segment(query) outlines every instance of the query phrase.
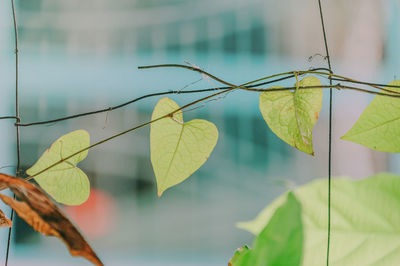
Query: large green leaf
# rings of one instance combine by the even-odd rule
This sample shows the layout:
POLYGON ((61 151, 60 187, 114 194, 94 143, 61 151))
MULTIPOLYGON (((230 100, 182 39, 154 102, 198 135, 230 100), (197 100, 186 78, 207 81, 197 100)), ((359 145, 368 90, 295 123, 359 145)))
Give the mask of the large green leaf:
POLYGON ((301 206, 292 193, 288 193, 286 202, 275 210, 275 211, 268 223, 255 240, 252 249, 248 249, 246 246, 238 250, 230 262, 232 266, 284 266, 288 265, 293 266, 297 266, 301 264, 303 241, 303 232, 301 216, 301 206))
MULTIPOLYGON (((386 96, 376 96, 363 112, 358 120, 350 130, 342 138, 342 139, 354 142, 378 151, 397 153, 400 153, 400 99, 386 96)), ((400 79, 387 84, 398 86, 400 85, 400 79)), ((400 92, 400 88, 391 87, 388 89, 395 91, 400 92)))
MULTIPOLYGON (((151 150, 151 160, 156 178, 159 197, 165 190, 185 180, 198 169, 201 165, 205 163, 217 142, 218 136, 218 131, 214 124, 205 120, 195 119, 185 123, 183 121, 182 111, 178 111, 172 117, 166 117, 151 124, 151 132, 150 136, 151 150)), ((159 101, 154 109, 152 116, 152 120, 162 117, 180 108, 175 102, 168 98, 164 98, 159 101)))
MULTIPOLYGON (((320 81, 315 77, 310 76, 303 79, 294 86, 298 88, 294 92, 288 91, 265 92, 261 93, 259 102, 260 110, 265 120, 272 131, 280 138, 290 145, 308 154, 313 155, 312 130, 319 116, 322 105, 322 99, 323 93, 322 88, 310 89, 300 89, 301 87, 310 86, 316 86, 321 85, 320 81)), ((274 87, 270 89, 280 88, 274 87)))
MULTIPOLYGON (((389 174, 381 174, 358 181, 345 178, 332 179, 332 191, 330 265, 334 266, 373 265, 387 266, 399 265, 400 261, 400 176, 389 174)), ((328 199, 327 180, 321 179, 299 188, 294 192, 302 207, 302 217, 305 237, 303 262, 303 266, 317 266, 324 265, 326 260, 328 211, 327 206, 328 199)), ((285 196, 281 196, 260 213, 253 221, 238 224, 239 227, 257 235, 271 219, 275 209, 279 207, 285 201, 285 196)))
MULTIPOLYGON (((34 178, 41 187, 58 202, 68 205, 79 205, 86 201, 90 193, 90 183, 85 173, 80 169, 76 165, 86 157, 89 152, 86 150, 34 177, 34 178)), ((57 162, 89 146, 90 144, 90 137, 87 131, 83 130, 76 130, 65 135, 56 140, 51 146, 50 149, 46 150, 36 163, 25 172, 31 176, 36 174, 57 162)))

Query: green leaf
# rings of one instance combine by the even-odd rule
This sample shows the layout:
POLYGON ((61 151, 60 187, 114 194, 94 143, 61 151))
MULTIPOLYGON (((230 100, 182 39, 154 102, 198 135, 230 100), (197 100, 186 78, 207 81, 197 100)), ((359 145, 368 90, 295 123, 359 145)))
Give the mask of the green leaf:
MULTIPOLYGON (((68 205, 80 205, 88 199, 90 192, 90 183, 85 173, 80 169, 76 165, 86 157, 89 152, 86 150, 34 177, 38 184, 51 196, 58 202, 68 205)), ((65 135, 56 140, 51 146, 50 149, 46 150, 36 163, 26 171, 28 175, 32 176, 59 161, 89 146, 90 144, 90 137, 87 131, 83 130, 76 130, 65 135)))
POLYGON ((236 250, 232 258, 229 260, 228 265, 229 266, 233 266, 246 265, 243 263, 245 263, 248 257, 246 254, 247 253, 250 251, 247 245, 244 246, 236 250))
MULTIPOLYGON (((400 153, 400 99, 386 96, 376 96, 363 112, 358 120, 350 130, 341 138, 344 140, 351 141, 362 145, 372 149, 385 152, 400 153)), ((400 85, 400 79, 387 84, 398 86, 400 85)), ((387 87, 389 90, 400 92, 400 88, 387 87)))
POLYGON ((253 248, 249 250, 243 249, 237 251, 231 261, 232 266, 283 266, 287 265, 296 266, 300 265, 302 256, 303 238, 303 230, 301 218, 301 206, 292 193, 288 193, 286 202, 275 210, 273 215, 265 227, 257 237, 253 244, 253 248))
MULTIPOLYGON (((218 131, 214 124, 205 120, 196 119, 183 123, 182 111, 178 111, 173 116, 164 118, 151 124, 150 142, 151 146, 151 160, 156 178, 159 197, 165 190, 185 180, 205 163, 217 142, 218 136, 218 131)), ((152 116, 152 120, 162 117, 180 108, 175 102, 168 98, 164 98, 159 101, 154 109, 152 116)))
MULTIPOLYGON (((332 179, 331 237, 330 256, 330 265, 334 266, 359 265, 398 265, 400 260, 400 204, 400 176, 389 174, 381 174, 361 180, 353 180, 346 178, 332 179)), ((302 218, 304 230, 304 243, 303 266, 318 266, 326 264, 327 229, 328 217, 327 201, 328 203, 327 179, 321 179, 299 188, 294 192, 302 207, 302 218)), ((257 235, 271 219, 274 212, 284 201, 286 195, 283 195, 267 207, 252 221, 237 224, 240 227, 257 235)))
MULTIPOLYGON (((312 130, 319 116, 322 105, 322 100, 323 92, 322 88, 314 89, 298 89, 305 86, 316 86, 321 85, 320 81, 315 77, 309 76, 294 85, 298 88, 294 92, 288 91, 264 92, 260 93, 260 100, 259 104, 262 115, 270 128, 277 136, 290 145, 295 147, 301 151, 313 155, 312 130)), ((281 88, 279 87, 274 87, 270 89, 281 88)))

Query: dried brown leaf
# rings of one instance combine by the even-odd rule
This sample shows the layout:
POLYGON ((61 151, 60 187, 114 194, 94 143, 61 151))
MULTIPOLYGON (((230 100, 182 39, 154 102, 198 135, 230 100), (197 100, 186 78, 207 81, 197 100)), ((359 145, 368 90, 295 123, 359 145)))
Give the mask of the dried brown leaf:
POLYGON ((0 194, 1 200, 15 210, 17 214, 37 231, 48 236, 56 236, 65 242, 72 256, 81 256, 89 260, 96 265, 103 265, 103 264, 78 230, 50 198, 35 185, 24 180, 16 177, 3 174, 0 174, 0 186, 4 186, 10 188, 21 201, 9 197, 2 194, 0 194))
POLYGON ((1 209, 0 211, 0 228, 3 227, 11 227, 12 225, 12 221, 7 218, 6 216, 2 211, 1 209))

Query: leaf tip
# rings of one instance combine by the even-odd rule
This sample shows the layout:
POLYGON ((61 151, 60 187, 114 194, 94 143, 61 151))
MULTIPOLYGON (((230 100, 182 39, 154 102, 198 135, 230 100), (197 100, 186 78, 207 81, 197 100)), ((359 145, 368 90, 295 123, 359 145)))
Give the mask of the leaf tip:
POLYGON ((0 212, 0 228, 8 227, 12 227, 12 221, 6 217, 6 216, 2 211, 1 209, 0 212))

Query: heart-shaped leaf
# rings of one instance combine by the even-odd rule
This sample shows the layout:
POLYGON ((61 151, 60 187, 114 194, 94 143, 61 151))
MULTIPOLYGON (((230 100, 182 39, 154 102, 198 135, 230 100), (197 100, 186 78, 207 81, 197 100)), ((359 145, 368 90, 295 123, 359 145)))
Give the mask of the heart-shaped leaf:
MULTIPOLYGON (((166 117, 151 124, 150 145, 151 143, 151 160, 155 174, 157 183, 158 196, 161 196, 165 190, 185 180, 205 163, 217 142, 218 136, 218 131, 214 124, 205 120, 195 119, 185 123, 184 124, 182 112, 178 111, 171 116, 166 117)), ((180 108, 175 102, 168 98, 164 98, 159 101, 154 109, 152 116, 152 120, 162 117, 180 108)))
POLYGON ((301 206, 292 193, 288 193, 286 202, 276 209, 273 215, 265 227, 255 239, 252 249, 248 249, 246 246, 240 249, 236 252, 231 260, 229 265, 234 266, 245 266, 249 265, 254 266, 271 266, 286 265, 297 266, 301 264, 303 243, 303 230, 301 216, 301 206))
MULTIPOLYGON (((361 180, 354 180, 346 178, 332 179, 331 224, 330 265, 334 266, 355 265, 399 265, 400 259, 400 211, 400 182, 400 176, 389 174, 381 174, 361 180)), ((320 179, 296 189, 295 194, 302 207, 302 217, 304 232, 304 245, 303 266, 318 266, 326 264, 327 231, 328 219, 328 206, 327 179, 320 179)), ((259 233, 271 219, 276 209, 285 202, 286 195, 282 195, 268 206, 252 221, 238 224, 238 226, 255 234, 259 233)))
MULTIPOLYGON (((358 120, 350 130, 341 139, 354 142, 375 150, 386 152, 396 153, 400 153, 400 99, 386 96, 376 96, 363 112, 358 120)), ((389 85, 400 86, 400 79, 387 84, 389 85)), ((393 91, 400 92, 400 88, 392 87, 387 88, 393 91)))
MULTIPOLYGON (((74 156, 34 177, 34 178, 41 187, 58 202, 68 205, 80 205, 88 199, 90 192, 90 183, 85 173, 75 165, 87 157, 88 151, 86 150, 74 156)), ((89 146, 90 144, 90 137, 87 131, 83 130, 76 130, 61 137, 52 144, 50 149, 46 150, 36 163, 29 169, 25 172, 31 176, 36 174, 57 162, 89 146)))
MULTIPOLYGON (((269 127, 277 136, 290 145, 308 154, 313 155, 312 130, 319 116, 322 105, 322 99, 323 93, 322 88, 305 89, 301 89, 301 87, 321 85, 320 81, 315 77, 310 76, 303 79, 294 85, 297 89, 293 92, 289 91, 263 92, 260 95, 259 107, 262 114, 269 127)), ((280 87, 274 87, 270 89, 275 89, 280 87)))
POLYGON ((37 186, 22 179, 16 177, 3 174, 0 174, 0 186, 3 187, 9 188, 21 201, 12 198, 2 194, 0 194, 0 199, 6 204, 13 208, 20 217, 37 231, 48 236, 55 236, 66 243, 71 255, 84 257, 96 265, 103 265, 98 257, 78 230, 54 203, 50 199, 47 195, 40 190, 37 186))

